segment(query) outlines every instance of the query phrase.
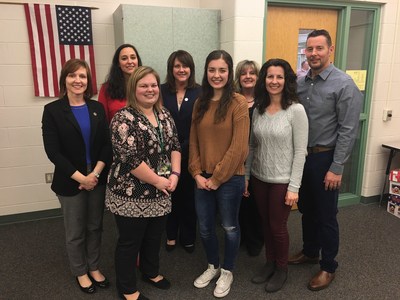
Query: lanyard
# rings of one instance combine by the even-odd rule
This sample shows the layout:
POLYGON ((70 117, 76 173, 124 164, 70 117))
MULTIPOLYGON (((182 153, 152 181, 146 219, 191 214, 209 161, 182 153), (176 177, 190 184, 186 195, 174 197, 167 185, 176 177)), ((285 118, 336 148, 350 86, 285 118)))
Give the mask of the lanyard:
POLYGON ((160 121, 158 117, 158 115, 156 111, 153 111, 158 125, 157 129, 156 127, 158 139, 160 143, 161 151, 162 154, 164 151, 164 142, 163 133, 160 121))

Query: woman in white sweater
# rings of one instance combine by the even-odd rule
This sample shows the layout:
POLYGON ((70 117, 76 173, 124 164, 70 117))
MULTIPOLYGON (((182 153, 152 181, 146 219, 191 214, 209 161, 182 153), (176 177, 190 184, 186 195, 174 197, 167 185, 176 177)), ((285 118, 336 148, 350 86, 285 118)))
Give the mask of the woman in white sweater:
POLYGON ((305 159, 307 152, 308 128, 308 120, 303 106, 298 103, 296 75, 287 61, 280 59, 270 59, 262 66, 258 80, 255 87, 256 107, 253 114, 251 135, 250 140, 249 156, 246 162, 246 179, 252 178, 253 192, 262 220, 262 224, 266 248, 266 263, 251 281, 255 283, 266 283, 265 288, 266 292, 275 292, 281 289, 287 278, 287 267, 289 243, 289 237, 287 227, 287 222, 292 205, 298 202, 298 192, 300 187, 305 159))

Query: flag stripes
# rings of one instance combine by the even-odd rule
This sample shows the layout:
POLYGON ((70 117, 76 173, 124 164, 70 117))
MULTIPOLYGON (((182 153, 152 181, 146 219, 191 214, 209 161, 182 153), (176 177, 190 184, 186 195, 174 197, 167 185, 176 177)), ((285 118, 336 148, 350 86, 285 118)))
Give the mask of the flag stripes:
POLYGON ((35 96, 44 97, 55 97, 59 96, 59 89, 58 80, 63 64, 68 60, 72 58, 79 58, 87 61, 90 67, 92 74, 92 83, 95 94, 97 93, 96 74, 93 44, 91 29, 91 12, 90 8, 82 7, 61 6, 55 5, 26 3, 24 6, 28 29, 31 57, 35 96), (63 38, 63 42, 60 41, 60 34, 63 38), (78 20, 84 20, 80 22, 75 22, 78 20), (63 36, 67 33, 67 37, 63 36))

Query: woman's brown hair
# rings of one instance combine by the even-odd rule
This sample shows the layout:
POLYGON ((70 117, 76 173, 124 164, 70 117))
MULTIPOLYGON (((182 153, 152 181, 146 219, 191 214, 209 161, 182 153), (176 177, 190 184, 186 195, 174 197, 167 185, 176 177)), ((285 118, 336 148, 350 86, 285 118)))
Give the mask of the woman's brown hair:
POLYGON ((86 61, 79 59, 69 59, 64 65, 61 71, 59 82, 60 92, 60 97, 64 97, 67 93, 66 84, 66 79, 68 75, 69 74, 73 73, 82 67, 86 69, 87 77, 87 87, 84 93, 84 97, 88 99, 89 99, 93 96, 92 77, 91 72, 89 66, 86 62, 86 61))

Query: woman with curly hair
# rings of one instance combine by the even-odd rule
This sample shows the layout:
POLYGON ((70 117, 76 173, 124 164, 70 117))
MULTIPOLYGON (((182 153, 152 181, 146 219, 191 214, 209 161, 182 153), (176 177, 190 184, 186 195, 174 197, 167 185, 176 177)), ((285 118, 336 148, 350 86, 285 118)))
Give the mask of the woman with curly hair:
POLYGON ((266 263, 251 281, 255 283, 266 283, 265 290, 269 292, 276 292, 282 288, 287 278, 289 239, 287 227, 287 222, 292 205, 298 202, 298 192, 300 187, 307 149, 308 131, 308 120, 303 106, 298 103, 296 76, 289 63, 282 59, 270 59, 263 65, 255 88, 256 108, 253 115, 249 154, 246 163, 246 183, 251 179, 254 196, 262 219, 266 253, 266 263))

